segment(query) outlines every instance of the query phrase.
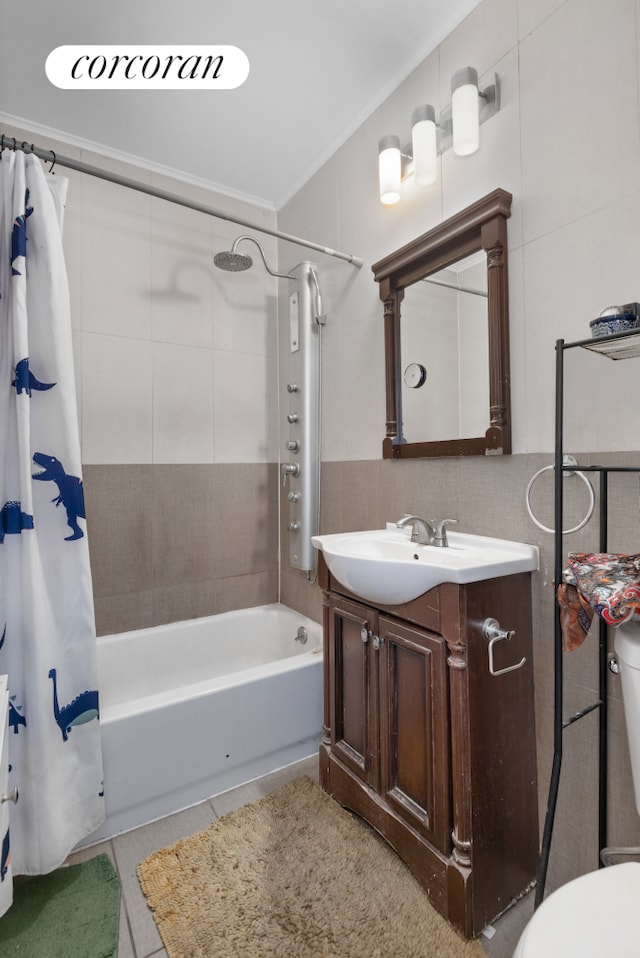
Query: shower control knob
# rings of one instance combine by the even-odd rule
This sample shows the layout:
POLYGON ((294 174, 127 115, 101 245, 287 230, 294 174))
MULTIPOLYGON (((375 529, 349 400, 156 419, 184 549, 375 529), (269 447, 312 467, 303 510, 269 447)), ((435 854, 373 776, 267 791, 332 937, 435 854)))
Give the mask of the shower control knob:
POLYGON ((300 493, 298 492, 289 492, 288 495, 288 500, 291 502, 296 502, 300 500, 300 493))
POLYGON ((8 802, 17 803, 19 799, 19 792, 18 787, 14 787, 14 788, 11 792, 7 794, 3 794, 0 800, 0 804, 8 802))
POLYGON ((296 393, 299 391, 299 387, 297 383, 288 383, 287 386, 287 391, 290 393, 296 393))
POLYGON ((298 522, 294 521, 288 523, 288 531, 292 532, 293 533, 298 532, 300 527, 298 522))
POLYGON ((297 423, 299 420, 299 415, 296 413, 289 413, 287 416, 287 421, 291 424, 297 423))
POLYGON ((286 463, 282 465, 283 485, 286 485, 287 477, 290 476, 295 478, 299 475, 300 471, 300 467, 298 463, 286 463))
POLYGON ((288 440, 286 443, 286 447, 288 451, 293 452, 298 452, 300 447, 299 441, 295 440, 288 440))

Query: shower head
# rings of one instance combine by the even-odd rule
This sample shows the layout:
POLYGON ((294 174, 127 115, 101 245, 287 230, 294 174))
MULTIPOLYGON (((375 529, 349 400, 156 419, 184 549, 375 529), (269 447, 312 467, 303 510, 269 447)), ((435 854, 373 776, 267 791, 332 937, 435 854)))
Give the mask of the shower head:
POLYGON ((296 278, 293 274, 287 273, 279 273, 271 269, 266 258, 264 251, 261 245, 254 237, 247 235, 242 235, 235 240, 230 251, 219 252, 213 256, 214 265, 223 270, 235 272, 247 270, 253 265, 253 261, 251 257, 237 252, 237 247, 240 242, 247 240, 252 242, 257 246, 260 253, 266 269, 272 276, 280 278, 296 278))
POLYGON ((233 250, 228 251, 223 251, 215 254, 213 259, 216 266, 222 270, 234 272, 247 270, 253 265, 253 261, 250 256, 238 253, 233 250))

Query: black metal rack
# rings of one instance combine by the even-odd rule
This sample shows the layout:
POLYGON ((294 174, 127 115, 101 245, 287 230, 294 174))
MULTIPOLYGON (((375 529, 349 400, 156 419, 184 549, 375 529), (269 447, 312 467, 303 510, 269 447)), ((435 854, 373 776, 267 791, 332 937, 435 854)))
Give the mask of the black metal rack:
MULTIPOLYGON (((563 734, 565 729, 594 710, 599 709, 599 753, 598 757, 599 819, 599 853, 607 845, 607 733, 608 719, 607 696, 607 627, 603 620, 599 620, 599 699, 565 720, 563 716, 563 642, 559 607, 554 595, 554 752, 547 808, 538 870, 535 903, 536 909, 543 900, 559 788, 563 749, 563 734)), ((640 466, 609 466, 565 464, 563 451, 564 409, 564 351, 578 347, 599 353, 615 360, 640 357, 640 332, 632 331, 595 339, 586 339, 568 343, 561 339, 556 341, 556 388, 554 479, 554 591, 562 580, 564 564, 563 535, 563 472, 570 471, 592 472, 599 474, 599 552, 607 552, 608 526, 608 478, 610 473, 640 472, 640 466)))

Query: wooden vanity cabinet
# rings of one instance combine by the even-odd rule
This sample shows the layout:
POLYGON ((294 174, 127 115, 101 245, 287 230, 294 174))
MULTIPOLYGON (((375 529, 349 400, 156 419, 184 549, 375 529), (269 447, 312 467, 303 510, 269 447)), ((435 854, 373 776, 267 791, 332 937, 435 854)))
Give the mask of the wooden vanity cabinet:
POLYGON ((351 594, 332 577, 321 559, 321 582, 324 592, 325 694, 324 736, 320 751, 321 786, 344 806, 357 813, 389 841, 425 889, 432 903, 465 937, 474 937, 529 888, 535 877, 538 854, 538 831, 531 628, 530 577, 529 573, 460 586, 444 584, 404 606, 373 607, 351 594), (526 657, 523 667, 494 676, 489 672, 488 643, 481 633, 485 618, 494 618, 516 635, 494 647, 494 670, 504 669, 526 657))

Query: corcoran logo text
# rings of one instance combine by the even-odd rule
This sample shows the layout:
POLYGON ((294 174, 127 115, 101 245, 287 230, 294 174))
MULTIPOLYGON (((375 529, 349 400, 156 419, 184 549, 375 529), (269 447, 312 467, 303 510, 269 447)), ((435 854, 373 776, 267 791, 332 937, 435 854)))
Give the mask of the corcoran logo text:
POLYGON ((244 83, 249 73, 249 61, 244 52, 235 46, 177 45, 152 46, 148 45, 134 46, 66 45, 55 48, 47 58, 45 67, 47 77, 52 84, 61 89, 146 90, 166 90, 170 89, 195 90, 234 89, 244 83))

